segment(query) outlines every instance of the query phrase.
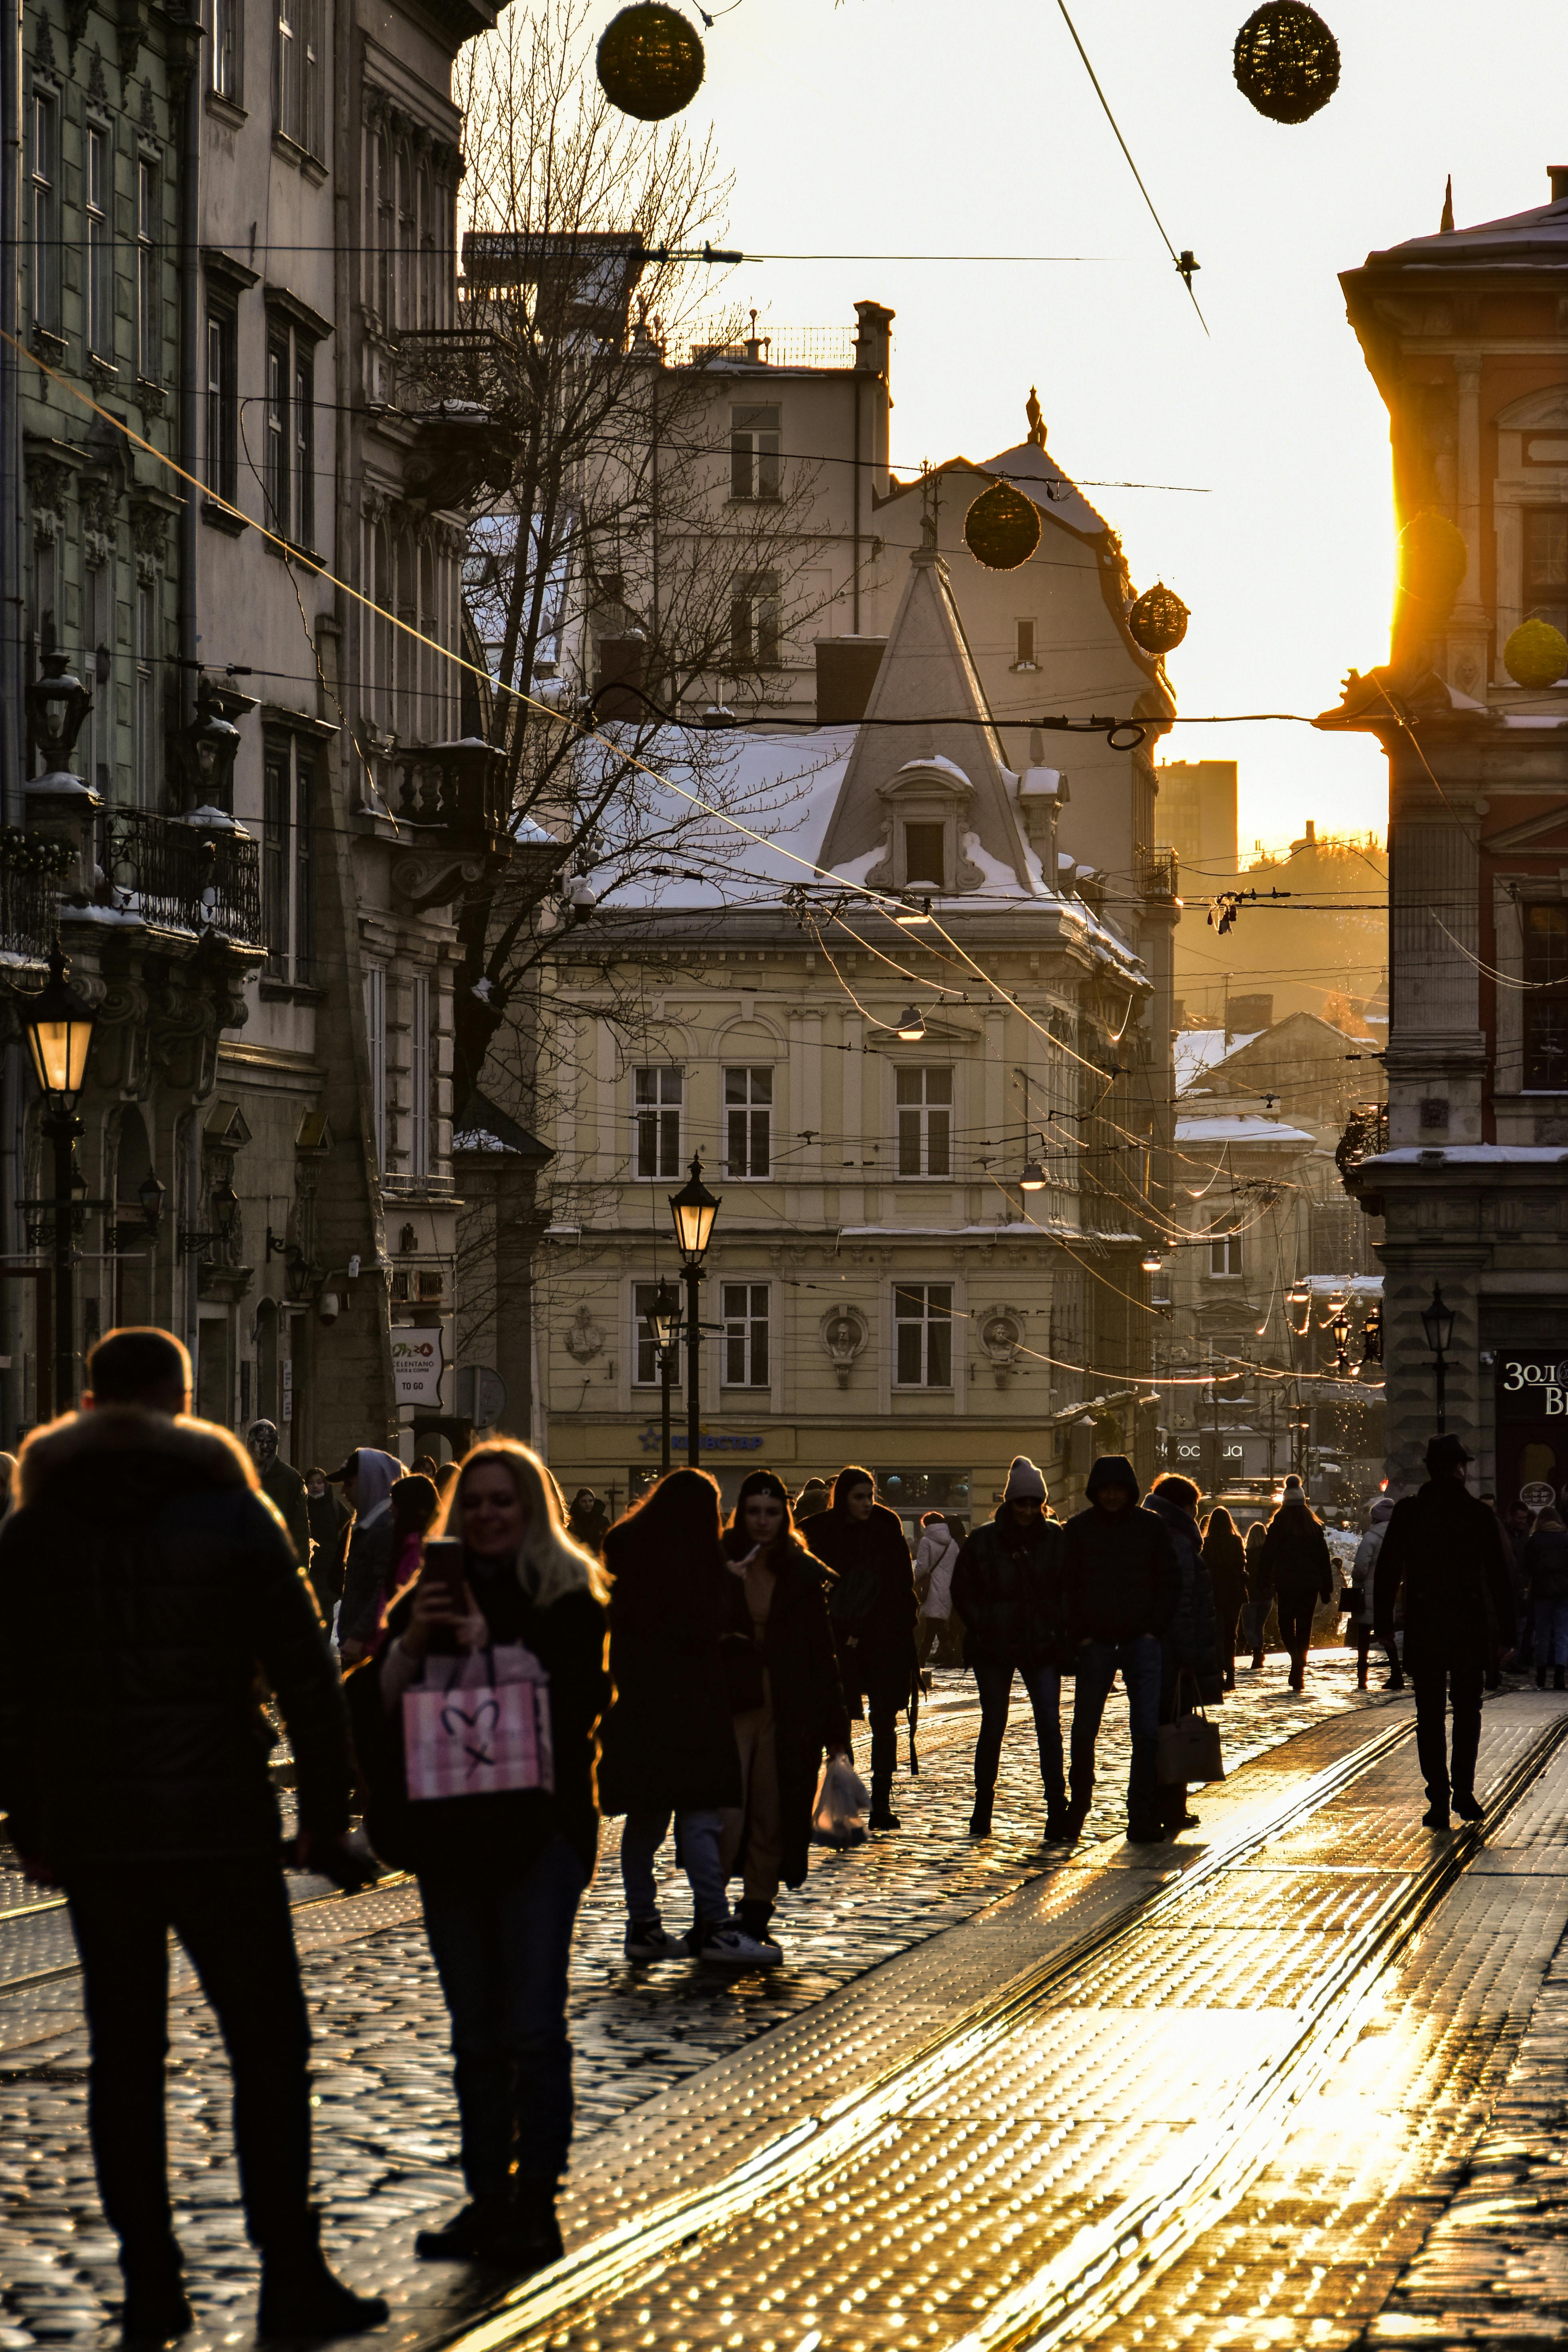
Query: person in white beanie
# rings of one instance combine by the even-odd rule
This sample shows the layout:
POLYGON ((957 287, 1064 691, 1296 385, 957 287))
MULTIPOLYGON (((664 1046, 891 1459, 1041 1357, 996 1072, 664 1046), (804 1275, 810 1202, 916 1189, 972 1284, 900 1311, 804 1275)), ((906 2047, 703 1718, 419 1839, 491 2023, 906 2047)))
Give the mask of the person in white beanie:
POLYGON ((1062 1528, 1046 1511, 1047 1484, 1035 1463, 1022 1456, 1014 1458, 994 1518, 968 1536, 953 1570, 951 1602, 965 1627, 965 1662, 974 1673, 983 1711, 974 1759, 974 1803, 969 1832, 977 1838, 990 1833, 1001 1748, 1008 1717, 1014 1675, 1021 1673, 1033 1709, 1047 1812, 1045 1836, 1047 1843, 1066 1838, 1067 1794, 1059 1713, 1060 1682, 1072 1651, 1062 1580, 1062 1528))

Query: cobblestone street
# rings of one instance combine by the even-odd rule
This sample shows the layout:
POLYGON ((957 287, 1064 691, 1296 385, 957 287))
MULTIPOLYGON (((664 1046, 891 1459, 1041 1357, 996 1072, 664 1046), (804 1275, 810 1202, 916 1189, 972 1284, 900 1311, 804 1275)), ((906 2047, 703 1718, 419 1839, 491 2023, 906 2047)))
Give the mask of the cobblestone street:
MULTIPOLYGON (((868 1969, 984 1911, 1040 1871, 1041 1804, 1027 1706, 1019 1687, 1004 1757, 995 1835, 977 1844, 965 1836, 975 1712, 967 1676, 941 1675, 921 1728, 921 1774, 896 1784, 902 1832, 846 1855, 816 1853, 807 1885, 783 1911, 786 1966, 731 1981, 683 1961, 633 1972, 623 1961, 616 1823, 606 1823, 599 1873, 583 1911, 572 1980, 582 2163, 596 2131, 849 1985, 868 1969)), ((361 2284, 404 2274, 414 2221, 459 2197, 444 2012, 410 1887, 397 1885, 351 1902, 306 1902, 296 1916, 315 2033, 316 2174, 329 2242, 361 2284)), ((4 1974, 31 1973, 0 2000, 1 2347, 91 2335, 119 2297, 113 2245, 99 2213, 85 2130, 85 2042, 64 1915, 16 1916, 48 1893, 11 1878, 5 1935, 30 1947, 4 1974)), ((211 2016, 175 1955, 169 2083, 170 2147, 177 2210, 201 2325, 215 2341, 247 2337, 257 2269, 243 2232, 229 2143, 226 2073, 211 2016)), ((1340 1712, 1379 1703, 1354 1692, 1352 1661, 1332 1651, 1316 1658, 1305 1698, 1286 1690, 1283 1660, 1241 1680, 1223 1716, 1229 1769, 1340 1712)), ((1126 1769, 1125 1706, 1119 1695, 1108 1708, 1091 1837, 1121 1840, 1126 1769)), ((671 1925, 685 1925, 688 1901, 677 1884, 665 1903, 671 1925)))

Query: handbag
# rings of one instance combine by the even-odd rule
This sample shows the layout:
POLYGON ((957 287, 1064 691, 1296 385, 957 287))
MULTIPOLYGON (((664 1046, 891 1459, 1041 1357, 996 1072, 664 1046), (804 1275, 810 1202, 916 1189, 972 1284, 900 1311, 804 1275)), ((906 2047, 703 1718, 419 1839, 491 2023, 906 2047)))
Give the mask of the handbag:
POLYGON ((494 1654, 489 1652, 485 1680, 473 1685, 420 1685, 405 1691, 402 1701, 405 1780, 408 1800, 417 1801, 537 1790, 554 1792, 549 1677, 533 1654, 522 1648, 523 1672, 520 1676, 498 1679, 494 1654))
POLYGON ((1200 1703, 1191 1711, 1159 1727, 1157 1744, 1157 1780, 1162 1784, 1201 1783, 1223 1780, 1226 1777, 1219 1727, 1206 1717, 1200 1703))

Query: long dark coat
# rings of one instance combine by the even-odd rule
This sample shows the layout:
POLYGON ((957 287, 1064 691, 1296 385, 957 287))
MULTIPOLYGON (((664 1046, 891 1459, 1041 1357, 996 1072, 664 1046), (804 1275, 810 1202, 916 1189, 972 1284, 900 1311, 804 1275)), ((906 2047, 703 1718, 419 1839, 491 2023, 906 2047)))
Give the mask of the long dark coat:
MULTIPOLYGON (((762 1647, 774 1720, 784 1883, 793 1887, 803 1884, 807 1874, 813 1807, 825 1751, 850 1748, 849 1722, 841 1689, 826 1595, 837 1580, 799 1543, 792 1540, 775 1553, 775 1582, 762 1647)), ((752 1638, 742 1580, 727 1574, 726 1619, 731 1633, 752 1638)), ((731 1534, 725 1546, 737 1557, 751 1549, 748 1540, 731 1534)))
POLYGON ((973 1529, 961 1550, 952 1576, 952 1603, 965 1629, 965 1664, 1013 1668, 1071 1667, 1075 1651, 1065 1580, 1063 1528, 1058 1521, 1041 1517, 1032 1531, 1015 1530, 1008 1522, 1011 1505, 999 1504, 993 1520, 973 1529))
POLYGON ((1203 1538, 1202 1555, 1208 1569, 1217 1627, 1226 1659, 1244 1601, 1247 1598, 1247 1563, 1244 1541, 1233 1527, 1227 1529, 1212 1526, 1203 1538))
POLYGON ((1413 1678, 1446 1669, 1482 1666, 1489 1675, 1497 1671, 1500 1646, 1511 1645, 1514 1613, 1512 1581, 1505 1538, 1494 1513, 1456 1478, 1430 1479, 1415 1494, 1395 1504, 1374 1570, 1374 1623, 1381 1638, 1393 1630, 1396 1599, 1404 1593, 1404 1668, 1413 1678))
POLYGON ((831 1612, 842 1689, 857 1719, 866 1700, 873 1714, 895 1712, 909 1706, 915 1667, 915 1628, 918 1611, 911 1559, 898 1514, 878 1503, 867 1522, 853 1521, 847 1508, 835 1507, 812 1516, 798 1531, 812 1554, 834 1570, 838 1581, 832 1596, 831 1612))
POLYGON ((741 1766, 732 1728, 721 1643, 730 1578, 716 1546, 706 1560, 648 1545, 634 1518, 613 1528, 605 1538, 605 1562, 613 1581, 610 1602, 610 1670, 616 1694, 603 1727, 599 1789, 601 1809, 608 1815, 656 1809, 679 1811, 740 1806, 742 1794, 741 1766))

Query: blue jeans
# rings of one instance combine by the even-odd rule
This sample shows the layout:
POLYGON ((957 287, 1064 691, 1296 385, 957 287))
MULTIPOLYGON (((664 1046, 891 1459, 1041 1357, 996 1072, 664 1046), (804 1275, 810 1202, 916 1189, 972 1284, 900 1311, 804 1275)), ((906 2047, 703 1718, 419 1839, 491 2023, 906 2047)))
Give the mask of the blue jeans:
POLYGON ((1143 1634, 1121 1642, 1089 1641, 1079 1654, 1070 1739, 1070 1785, 1074 1805, 1088 1806, 1093 1790, 1095 1746, 1106 1699, 1120 1669, 1128 1693, 1131 1742, 1131 1761, 1128 1795, 1129 1822, 1141 1822, 1152 1818, 1155 1806, 1158 1735, 1163 1645, 1157 1635, 1143 1634))
POLYGON ((989 1796, 994 1790, 1003 1740, 1008 1719, 1015 1670, 1021 1676, 1033 1710, 1042 1781, 1049 1811, 1064 1808, 1067 1797, 1059 1713, 1060 1673, 1056 1667, 1015 1667, 976 1660, 973 1669, 981 1703, 982 1721, 973 1760, 976 1799, 989 1796))
POLYGON ((559 1835, 543 1848, 523 1878, 509 1885, 462 1886, 420 1879, 426 1930, 450 2019, 463 2172, 472 2200, 492 2200, 504 2195, 513 2168, 524 2176, 557 2180, 565 2169, 573 2127, 572 2055, 566 2021, 569 1948, 584 1879, 581 1859, 559 1835))
MULTIPOLYGON (((690 1884, 697 1918, 711 1925, 729 1921, 730 1908, 726 1880, 720 1857, 724 1819, 718 1809, 683 1811, 676 1815, 677 1859, 690 1884)), ((659 1915, 653 1864, 670 1826, 669 1808, 628 1811, 622 1833, 620 1864, 628 1917, 638 1922, 658 1920, 659 1915)))
POLYGON ((1534 1604, 1533 1662, 1537 1668, 1568 1665, 1568 1599, 1541 1599, 1534 1604))

